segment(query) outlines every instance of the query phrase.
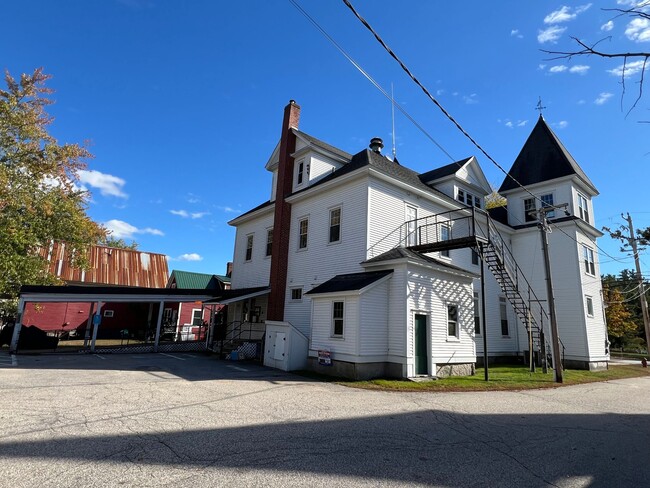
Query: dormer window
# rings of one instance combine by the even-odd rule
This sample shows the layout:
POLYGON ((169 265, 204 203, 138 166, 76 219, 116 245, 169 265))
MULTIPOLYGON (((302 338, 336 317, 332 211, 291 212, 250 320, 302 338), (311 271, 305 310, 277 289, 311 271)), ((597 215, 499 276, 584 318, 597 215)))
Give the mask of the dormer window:
POLYGON ((457 192, 456 199, 461 202, 469 206, 473 206, 481 209, 481 199, 477 196, 470 193, 458 187, 457 192))
POLYGON ((578 193, 577 197, 578 203, 579 217, 586 222, 589 223, 588 200, 582 194, 578 193))

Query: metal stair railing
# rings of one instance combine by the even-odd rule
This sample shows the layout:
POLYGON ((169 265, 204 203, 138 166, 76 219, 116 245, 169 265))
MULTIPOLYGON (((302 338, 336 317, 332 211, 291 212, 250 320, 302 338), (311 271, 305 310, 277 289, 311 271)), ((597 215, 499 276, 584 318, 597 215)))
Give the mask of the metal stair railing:
MULTIPOLYGON (((417 252, 425 253, 440 250, 464 247, 475 247, 493 275, 518 318, 533 336, 533 346, 541 353, 551 350, 550 344, 546 341, 544 331, 545 325, 550 323, 549 317, 504 239, 497 229, 492 219, 485 210, 470 207, 438 214, 434 214, 402 223, 368 249, 368 257, 371 258, 392 248, 405 247, 417 252)), ((562 350, 561 362, 564 362, 565 347, 560 339, 562 350)))

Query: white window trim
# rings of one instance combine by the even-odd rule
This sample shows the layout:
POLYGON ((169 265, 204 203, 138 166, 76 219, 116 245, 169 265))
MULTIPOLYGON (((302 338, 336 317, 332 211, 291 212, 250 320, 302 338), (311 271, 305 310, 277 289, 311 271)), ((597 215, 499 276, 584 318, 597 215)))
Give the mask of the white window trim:
POLYGON ((289 290, 290 290, 290 295, 289 293, 290 301, 294 303, 301 302, 303 301, 304 292, 303 291, 303 287, 301 286, 291 286, 289 290), (293 298, 293 291, 296 290, 300 290, 302 296, 298 299, 293 298))
MULTIPOLYGON (((273 232, 273 227, 268 227, 266 230, 266 239, 264 253, 265 253, 264 258, 266 259, 270 259, 272 256, 272 251, 271 254, 267 254, 268 240, 268 238, 269 232, 273 232)), ((271 245, 272 248, 272 244, 273 240, 272 238, 271 245)), ((273 239, 275 236, 273 234, 273 239)))
POLYGON ((587 198, 581 193, 577 191, 577 197, 578 217, 587 223, 590 223, 589 202, 587 198), (581 205, 581 200, 585 201, 584 202, 584 209, 581 205))
POLYGON ((202 324, 196 325, 194 324, 195 312, 200 312, 200 319, 202 323, 203 321, 203 316, 202 309, 193 308, 192 311, 190 320, 189 324, 185 324, 185 325, 189 325, 194 327, 198 327, 202 324))
POLYGON ((244 262, 251 262, 253 258, 254 242, 254 233, 251 233, 246 235, 244 250, 244 262), (249 240, 250 238, 251 245, 250 250, 251 248, 251 255, 249 259, 247 256, 249 247, 248 246, 249 240))
POLYGON ((103 317, 110 318, 114 317, 114 310, 104 310, 103 313, 103 317))
POLYGON ((345 339, 346 325, 345 327, 346 303, 346 299, 335 299, 331 301, 332 306, 331 307, 331 311, 330 315, 331 317, 331 321, 330 338, 343 340, 345 339), (334 309, 334 303, 343 303, 343 317, 340 319, 343 321, 342 334, 335 334, 334 309))
POLYGON ((297 187, 301 187, 305 184, 306 180, 305 175, 306 177, 306 173, 305 169, 306 169, 305 159, 303 158, 296 162, 295 169, 296 167, 295 180, 295 186, 297 187), (300 167, 302 164, 302 174, 300 171, 300 167), (300 176, 302 176, 302 181, 299 181, 300 176))
POLYGON ((584 266, 584 273, 590 276, 596 276, 597 274, 596 272, 595 253, 593 249, 585 244, 581 244, 582 248, 581 264, 584 266), (593 274, 590 270, 591 266, 585 266, 585 250, 587 250, 587 258, 589 263, 593 265, 593 274))
POLYGON ((481 314, 482 314, 481 303, 481 298, 480 293, 474 291, 472 301, 472 307, 473 332, 475 336, 482 336, 483 328, 483 322, 481 314), (477 315, 479 319, 479 331, 480 332, 476 333, 476 327, 475 320, 477 315), (479 309, 475 310, 475 305, 476 303, 479 309), (478 315, 476 313, 478 311, 478 315))
POLYGON ((298 223, 297 230, 298 234, 297 239, 297 251, 302 252, 308 250, 309 244, 310 225, 309 219, 310 221, 308 214, 307 216, 303 216, 298 219, 298 223), (307 221, 307 229, 305 246, 303 247, 300 246, 301 242, 301 224, 303 221, 307 221))
MULTIPOLYGON (((442 223, 440 227, 440 241, 444 241, 451 240, 451 225, 446 223, 442 223), (447 229, 447 239, 442 239, 442 228, 447 229)), ((444 260, 451 261, 452 259, 451 254, 451 250, 446 250, 442 251, 438 251, 438 257, 444 260), (448 254, 442 254, 446 252, 448 254)))
POLYGON ((445 316, 446 338, 447 342, 460 342, 460 305, 456 302, 446 302, 444 308, 445 312, 445 316), (450 305, 456 308, 456 316, 455 327, 456 335, 449 335, 449 309, 450 305))
POLYGON ((405 221, 407 224, 406 229, 407 235, 405 236, 406 244, 407 246, 416 245, 417 243, 417 221, 418 217, 419 209, 418 207, 409 203, 405 202, 405 221), (414 225, 413 233, 411 238, 411 231, 409 227, 408 222, 412 222, 410 221, 414 221, 413 225, 414 225), (409 210, 414 210, 415 218, 413 219, 409 214, 409 210), (411 239, 414 241, 411 244, 411 239))
POLYGON ((336 205, 328 209, 328 215, 327 238, 327 244, 329 245, 340 244, 342 240, 342 222, 343 220, 342 205, 336 205), (338 240, 334 241, 330 241, 331 221, 332 211, 339 209, 339 235, 338 240))
POLYGON ((594 316, 594 302, 593 297, 589 295, 585 295, 585 303, 586 313, 588 317, 593 318, 594 316), (589 311, 589 302, 591 302, 591 314, 589 311))
POLYGON ((499 323, 500 327, 501 337, 505 337, 507 338, 511 337, 511 330, 512 326, 508 312, 508 303, 507 298, 503 295, 499 295, 498 299, 499 303, 499 323), (507 323, 508 329, 508 334, 503 334, 502 321, 504 320, 504 316, 507 323), (503 315, 501 305, 504 304, 504 308, 505 312, 503 315))

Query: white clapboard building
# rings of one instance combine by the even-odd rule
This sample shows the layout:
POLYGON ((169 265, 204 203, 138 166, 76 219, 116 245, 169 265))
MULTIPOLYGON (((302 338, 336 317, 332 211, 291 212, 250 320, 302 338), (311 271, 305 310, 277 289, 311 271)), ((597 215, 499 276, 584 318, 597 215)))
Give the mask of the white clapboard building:
POLYGON ((264 338, 264 363, 285 369, 309 368, 355 378, 382 376, 403 377, 471 374, 482 359, 485 342, 490 360, 526 360, 531 350, 537 359, 550 355, 550 326, 540 229, 534 209, 566 203, 566 207, 548 213, 550 225, 548 236, 562 356, 565 366, 595 369, 605 367, 609 359, 596 242, 601 233, 594 227, 593 197, 599 193, 541 116, 498 192, 507 199, 507 206, 485 211, 485 197, 492 191, 475 156, 420 174, 381 154, 382 140, 373 138, 368 148, 352 155, 298 130, 300 107, 292 100, 285 109, 281 138, 265 166, 272 175, 271 188, 259 192, 269 200, 229 222, 236 228, 231 289, 240 291, 240 296, 227 302, 230 333, 247 329, 249 338, 264 338))

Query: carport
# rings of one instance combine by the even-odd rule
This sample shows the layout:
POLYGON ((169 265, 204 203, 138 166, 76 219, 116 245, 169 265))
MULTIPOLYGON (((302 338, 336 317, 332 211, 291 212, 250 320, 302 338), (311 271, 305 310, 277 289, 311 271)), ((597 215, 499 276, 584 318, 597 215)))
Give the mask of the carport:
MULTIPOLYGON (((10 352, 16 352, 25 348, 19 346, 21 333, 26 325, 23 321, 26 304, 66 303, 85 304, 88 314, 83 330, 79 331, 78 350, 94 352, 99 348, 102 352, 152 352, 206 350, 211 340, 214 313, 210 314, 210 324, 203 322, 196 324, 195 330, 181 334, 178 324, 169 324, 173 329, 171 333, 165 334, 163 317, 173 304, 193 302, 200 309, 214 307, 223 291, 215 290, 101 286, 23 286, 20 291, 17 320, 14 329, 10 346, 10 352), (111 310, 105 310, 107 304, 116 305, 122 304, 126 311, 143 310, 146 316, 137 324, 124 312, 122 321, 111 327, 120 337, 102 346, 97 341, 107 329, 106 324, 114 318, 111 310), (209 299, 213 305, 204 305, 209 299)), ((47 331, 48 336, 56 337, 53 343, 58 344, 59 334, 67 331, 47 331)))

